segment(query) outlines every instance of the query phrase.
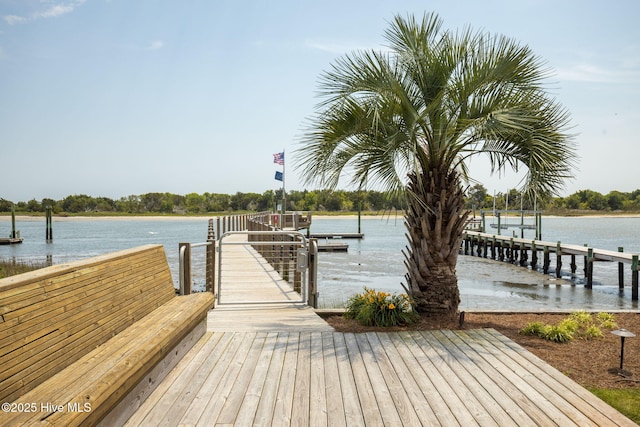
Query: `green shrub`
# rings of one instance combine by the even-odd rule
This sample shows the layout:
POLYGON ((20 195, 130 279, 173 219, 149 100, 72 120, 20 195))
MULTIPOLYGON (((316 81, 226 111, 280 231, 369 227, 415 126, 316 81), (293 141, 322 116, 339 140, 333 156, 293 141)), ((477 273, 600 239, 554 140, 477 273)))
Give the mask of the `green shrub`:
POLYGON ((356 320, 363 325, 368 326, 394 326, 412 323, 418 319, 418 314, 414 311, 413 302, 409 296, 405 294, 392 294, 384 292, 372 290, 365 287, 363 293, 352 296, 347 302, 345 316, 356 320))
POLYGON ((571 313, 568 317, 560 321, 558 325, 546 325, 541 322, 534 322, 528 323, 526 327, 520 330, 519 334, 537 336, 551 341, 561 343, 567 342, 571 340, 575 337, 586 339, 599 338, 603 336, 601 328, 610 329, 617 327, 613 314, 607 313, 598 313, 596 317, 598 324, 594 323, 593 315, 585 311, 576 311, 571 313))
POLYGON ((603 337, 603 334, 601 330, 598 326, 594 325, 588 325, 584 333, 586 335, 587 339, 594 338, 599 338, 603 337))
POLYGON ((568 329, 559 325, 546 325, 543 330, 543 334, 541 337, 548 340, 553 342, 564 343, 571 341, 573 338, 573 333, 568 329))
POLYGON ((613 314, 604 312, 601 312, 597 314, 597 318, 600 324, 601 329, 602 328, 609 329, 613 329, 618 327, 613 314))
POLYGON ((519 331, 519 333, 523 335, 534 336, 541 336, 545 326, 545 324, 541 322, 529 322, 526 327, 519 331))

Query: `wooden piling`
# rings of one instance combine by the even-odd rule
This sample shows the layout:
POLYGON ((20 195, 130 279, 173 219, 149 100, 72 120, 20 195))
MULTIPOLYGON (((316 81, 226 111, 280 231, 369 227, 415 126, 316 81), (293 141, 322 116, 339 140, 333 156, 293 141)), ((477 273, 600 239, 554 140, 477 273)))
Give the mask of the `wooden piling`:
POLYGON ((52 207, 48 205, 45 209, 46 223, 46 241, 50 243, 53 239, 52 222, 52 207))
POLYGON ((561 278, 562 257, 561 244, 560 240, 557 242, 556 255, 556 270, 555 275, 556 273, 556 278, 561 278))
MULTIPOLYGON (((624 286, 624 263, 620 262, 618 262, 618 274, 619 290, 623 292, 624 286)), ((624 252, 624 251, 623 247, 618 247, 618 252, 624 252)))
POLYGON ((632 269, 632 300, 638 301, 638 255, 633 255, 632 260, 631 271, 632 269))
POLYGON ((11 207, 11 216, 12 230, 10 236, 11 239, 16 239, 17 237, 16 224, 15 207, 13 204, 11 207))
POLYGON ((586 288, 591 289, 592 289, 593 283, 593 248, 589 248, 588 251, 587 260, 586 271, 587 273, 586 288))

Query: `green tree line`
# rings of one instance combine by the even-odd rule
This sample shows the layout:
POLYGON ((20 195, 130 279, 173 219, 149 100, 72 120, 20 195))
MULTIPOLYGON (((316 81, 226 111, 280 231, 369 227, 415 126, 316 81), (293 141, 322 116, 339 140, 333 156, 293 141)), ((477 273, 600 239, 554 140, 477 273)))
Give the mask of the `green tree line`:
MULTIPOLYGON (((207 192, 203 194, 191 193, 184 195, 168 193, 148 193, 140 195, 132 195, 115 200, 105 197, 94 197, 84 194, 68 196, 61 200, 46 198, 40 201, 35 200, 14 202, 0 198, 0 212, 9 212, 14 204, 16 212, 27 213, 44 212, 47 206, 52 207, 54 213, 93 213, 158 214, 203 214, 215 212, 259 211, 274 210, 282 198, 282 190, 268 190, 261 194, 238 192, 232 195, 207 192)), ((336 212, 357 210, 359 203, 362 210, 375 211, 402 209, 402 201, 388 193, 374 191, 310 190, 286 192, 286 206, 288 210, 309 211, 325 211, 336 212)))
MULTIPOLYGON (((105 197, 94 197, 87 195, 70 195, 61 200, 46 198, 40 201, 34 200, 14 202, 0 198, 0 212, 9 212, 14 204, 16 212, 25 213, 43 212, 47 206, 52 206, 54 213, 90 213, 94 212, 107 213, 144 214, 203 214, 215 212, 255 211, 274 210, 281 199, 281 190, 268 190, 261 194, 236 192, 234 195, 213 193, 179 195, 170 193, 148 193, 140 195, 131 195, 115 200, 105 197)), ((607 195, 591 190, 582 190, 568 196, 543 199, 534 201, 522 196, 515 188, 503 193, 489 194, 484 185, 478 184, 468 188, 466 192, 466 207, 472 210, 493 209, 495 200, 496 209, 533 209, 561 211, 563 210, 622 211, 640 212, 640 189, 630 192, 611 191, 607 195)), ((363 211, 374 211, 402 210, 404 205, 401 199, 385 192, 369 190, 365 191, 324 190, 298 191, 287 192, 287 210, 341 212, 357 210, 359 202, 363 211)))
POLYGON ((489 194, 484 186, 478 184, 467 189, 466 196, 466 205, 468 209, 493 209, 495 202, 495 208, 500 210, 509 209, 517 210, 521 209, 530 210, 536 208, 540 210, 567 211, 599 211, 612 212, 619 211, 636 212, 640 211, 640 188, 630 192, 611 191, 607 195, 591 190, 581 190, 566 197, 555 197, 543 199, 532 200, 515 189, 510 190, 504 193, 489 194))

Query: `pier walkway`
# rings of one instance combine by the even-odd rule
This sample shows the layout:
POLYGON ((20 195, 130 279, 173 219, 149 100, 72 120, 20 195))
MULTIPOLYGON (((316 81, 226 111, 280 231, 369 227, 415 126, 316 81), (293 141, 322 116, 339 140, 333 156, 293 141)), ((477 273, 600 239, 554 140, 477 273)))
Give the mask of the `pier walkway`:
POLYGON ((229 263, 221 301, 209 314, 207 332, 138 409, 125 425, 198 425, 367 426, 472 425, 502 426, 551 425, 636 425, 589 392, 534 355, 493 330, 400 332, 353 334, 336 332, 310 309, 298 302, 286 303, 283 299, 298 300, 267 264, 249 246, 233 246, 233 258, 226 253, 223 262, 233 259, 233 268, 229 263), (257 304, 258 299, 272 302, 257 304))

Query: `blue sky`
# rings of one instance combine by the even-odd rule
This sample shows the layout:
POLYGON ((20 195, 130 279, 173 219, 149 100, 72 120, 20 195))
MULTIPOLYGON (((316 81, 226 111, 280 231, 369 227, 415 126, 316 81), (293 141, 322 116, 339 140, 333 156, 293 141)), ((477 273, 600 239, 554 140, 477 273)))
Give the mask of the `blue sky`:
MULTIPOLYGON (((587 188, 606 193, 612 190, 629 191, 639 188, 640 89, 640 3, 635 0, 603 1, 373 1, 322 1, 0 0, 0 198, 17 201, 81 194, 114 198, 157 191, 179 194, 213 192, 221 193, 258 192, 278 188, 272 154, 284 149, 290 161, 307 119, 315 109, 318 77, 337 58, 354 50, 382 48, 383 34, 395 14, 437 12, 444 21, 444 28, 457 29, 466 26, 512 37, 530 47, 556 71, 551 83, 552 93, 571 113, 580 157, 576 178, 568 183, 563 195, 587 188)), ((503 192, 517 186, 520 176, 510 172, 501 177, 490 177, 485 161, 473 160, 470 173, 491 191, 503 192)), ((288 160, 286 189, 305 189, 288 160)))

